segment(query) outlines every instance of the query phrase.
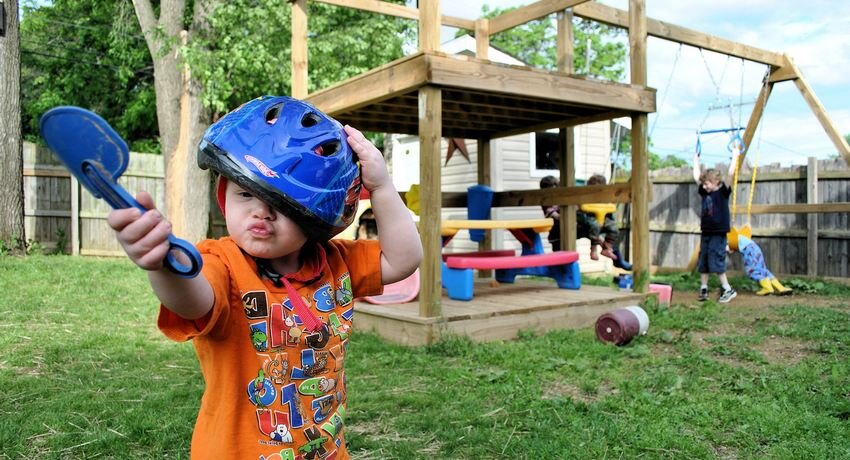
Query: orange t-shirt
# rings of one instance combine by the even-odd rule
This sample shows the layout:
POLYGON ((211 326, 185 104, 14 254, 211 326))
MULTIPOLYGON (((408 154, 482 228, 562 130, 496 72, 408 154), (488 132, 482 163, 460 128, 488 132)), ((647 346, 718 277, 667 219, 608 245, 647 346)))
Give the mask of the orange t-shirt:
POLYGON ((332 240, 324 245, 327 264, 322 266, 319 257, 308 257, 295 277, 304 281, 289 280, 304 302, 323 324, 316 333, 305 332, 284 286, 276 287, 269 279, 259 277, 255 260, 243 253, 230 237, 217 240, 206 240, 197 247, 203 256, 203 274, 209 281, 215 293, 215 304, 210 314, 199 320, 186 320, 161 306, 158 321, 159 328, 168 337, 176 341, 193 340, 206 386, 192 439, 191 452, 192 459, 345 459, 349 458, 343 433, 346 393, 343 367, 353 312, 354 297, 381 294, 380 247, 377 241, 332 240))

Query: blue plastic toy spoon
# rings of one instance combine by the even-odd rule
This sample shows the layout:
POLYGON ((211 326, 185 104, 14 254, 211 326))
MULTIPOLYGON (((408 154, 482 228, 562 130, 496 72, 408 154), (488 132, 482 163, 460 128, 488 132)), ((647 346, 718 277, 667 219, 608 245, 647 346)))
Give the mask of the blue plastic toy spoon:
MULTIPOLYGON (((129 151, 126 143, 104 119, 92 112, 78 107, 62 106, 47 111, 40 119, 40 131, 47 144, 68 169, 95 197, 103 199, 115 209, 134 207, 144 212, 148 211, 116 181, 126 170, 129 159, 129 151)), ((169 270, 182 277, 189 278, 196 277, 202 267, 202 259, 196 248, 189 242, 169 235, 170 249, 164 263, 169 270), (178 258, 182 252, 189 264, 184 264, 178 258)))

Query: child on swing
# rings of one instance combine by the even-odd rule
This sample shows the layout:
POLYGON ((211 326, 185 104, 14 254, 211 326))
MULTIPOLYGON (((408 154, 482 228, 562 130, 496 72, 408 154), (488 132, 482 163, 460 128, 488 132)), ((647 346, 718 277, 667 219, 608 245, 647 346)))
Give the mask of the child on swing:
POLYGON ((729 235, 729 245, 728 252, 732 253, 736 251, 740 252, 745 271, 748 277, 757 282, 760 288, 755 294, 761 296, 770 294, 783 295, 792 295, 792 289, 786 287, 767 269, 761 249, 753 240, 732 230, 729 235))

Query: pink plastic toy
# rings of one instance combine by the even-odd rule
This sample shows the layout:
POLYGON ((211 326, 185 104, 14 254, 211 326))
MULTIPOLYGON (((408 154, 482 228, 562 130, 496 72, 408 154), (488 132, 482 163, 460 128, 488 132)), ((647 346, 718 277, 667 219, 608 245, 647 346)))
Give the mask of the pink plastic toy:
POLYGON ((649 291, 658 293, 658 299, 660 305, 670 305, 672 298, 672 286, 663 284, 649 284, 649 291))
POLYGON ((368 296, 363 298, 363 300, 370 303, 379 305, 388 304, 395 304, 411 302, 417 297, 420 289, 420 279, 418 268, 412 275, 402 280, 385 286, 383 294, 376 296, 368 296))

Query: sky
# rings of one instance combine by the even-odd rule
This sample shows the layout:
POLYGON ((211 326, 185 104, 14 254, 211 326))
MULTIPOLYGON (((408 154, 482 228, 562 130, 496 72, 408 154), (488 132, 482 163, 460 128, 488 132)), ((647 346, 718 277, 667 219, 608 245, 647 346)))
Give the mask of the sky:
MULTIPOLYGON (((850 2, 839 0, 777 0, 646 0, 647 17, 671 23, 766 50, 790 55, 811 87, 842 136, 850 133, 850 2)), ((745 127, 760 88, 767 66, 679 44, 648 37, 648 84, 657 90, 657 112, 649 116, 651 150, 663 156, 671 154, 690 161, 696 144, 696 131, 729 128, 739 121, 745 127)), ((747 158, 760 164, 777 163, 782 165, 805 164, 809 155, 822 159, 835 156, 837 151, 794 83, 787 81, 775 85, 758 130, 749 149, 747 158)), ((481 17, 481 7, 486 4, 491 8, 504 8, 531 4, 534 0, 466 0, 441 2, 441 14, 473 19, 481 17)), ((725 162, 730 156, 726 148, 729 139, 726 134, 706 134, 701 137, 704 162, 725 162)), ((628 10, 628 0, 602 0, 601 3, 628 10)), ((443 39, 453 38, 454 29, 444 28, 443 39)))

